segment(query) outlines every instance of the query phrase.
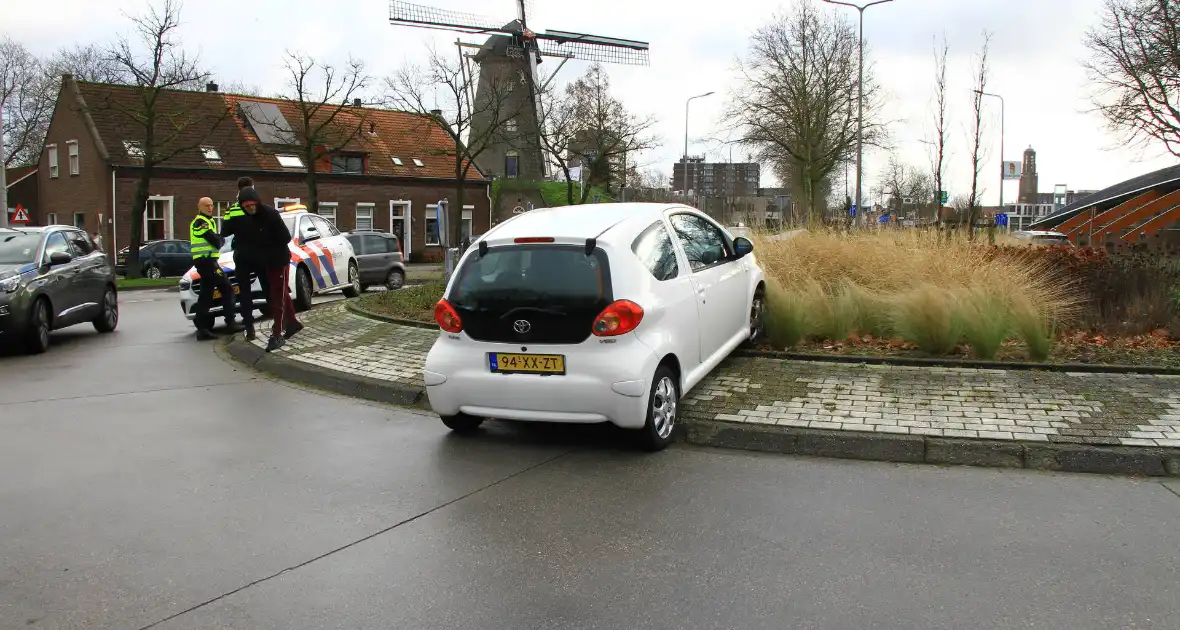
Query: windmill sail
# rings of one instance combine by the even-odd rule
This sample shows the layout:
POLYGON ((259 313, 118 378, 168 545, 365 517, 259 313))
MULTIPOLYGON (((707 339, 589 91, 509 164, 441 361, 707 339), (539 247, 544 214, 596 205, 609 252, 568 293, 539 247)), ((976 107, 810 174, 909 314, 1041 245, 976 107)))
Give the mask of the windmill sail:
POLYGON ((415 26, 474 33, 495 32, 503 32, 503 23, 479 15, 406 2, 399 0, 390 0, 390 21, 415 26))

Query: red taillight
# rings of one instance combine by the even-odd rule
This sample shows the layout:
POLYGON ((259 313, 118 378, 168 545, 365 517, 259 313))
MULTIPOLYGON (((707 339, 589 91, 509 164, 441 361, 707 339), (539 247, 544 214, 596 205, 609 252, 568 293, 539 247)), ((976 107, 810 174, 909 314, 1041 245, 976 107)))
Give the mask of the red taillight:
POLYGON ((617 336, 633 331, 642 321, 644 313, 643 309, 637 304, 628 300, 618 300, 609 305, 595 320, 592 329, 594 335, 602 337, 617 336))
POLYGON ((514 243, 518 244, 537 243, 553 243, 555 239, 552 237, 521 237, 514 239, 514 243))
POLYGON ((462 322, 457 312, 454 308, 446 299, 442 299, 436 305, 434 311, 434 315, 436 322, 442 330, 451 333, 458 333, 462 331, 462 322))

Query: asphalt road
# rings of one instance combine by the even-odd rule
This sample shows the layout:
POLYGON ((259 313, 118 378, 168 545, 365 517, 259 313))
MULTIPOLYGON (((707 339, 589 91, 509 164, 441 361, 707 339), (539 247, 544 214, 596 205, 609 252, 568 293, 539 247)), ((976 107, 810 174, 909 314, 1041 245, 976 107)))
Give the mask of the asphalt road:
POLYGON ((630 451, 610 429, 494 426, 474 440, 450 437, 433 417, 294 388, 244 372, 192 337, 172 294, 127 293, 119 333, 101 337, 84 328, 58 333, 47 356, 0 356, 0 628, 304 629, 530 628, 1175 628, 1180 610, 1180 484, 1091 476, 832 461, 675 447, 656 456, 630 451))

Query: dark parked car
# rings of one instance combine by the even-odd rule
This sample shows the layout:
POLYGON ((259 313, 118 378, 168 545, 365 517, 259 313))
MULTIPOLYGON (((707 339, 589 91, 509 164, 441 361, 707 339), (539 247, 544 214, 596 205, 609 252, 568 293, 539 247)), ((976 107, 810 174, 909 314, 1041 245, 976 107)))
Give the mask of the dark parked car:
MULTIPOLYGON (((147 242, 141 246, 139 257, 142 276, 151 278, 172 277, 180 277, 191 268, 193 263, 189 242, 181 240, 159 240, 147 242)), ((115 270, 116 274, 123 276, 127 275, 126 262, 129 247, 123 247, 117 254, 115 270)))
POLYGON ((100 333, 115 331, 119 318, 115 274, 107 256, 97 249, 90 236, 80 229, 64 226, 20 228, 0 228, 0 342, 21 344, 28 352, 39 353, 48 349, 50 331, 90 321, 100 333))
POLYGON ((405 267, 398 237, 394 234, 371 231, 345 233, 353 248, 358 263, 361 287, 362 291, 373 285, 383 285, 390 290, 401 288, 405 283, 405 267))

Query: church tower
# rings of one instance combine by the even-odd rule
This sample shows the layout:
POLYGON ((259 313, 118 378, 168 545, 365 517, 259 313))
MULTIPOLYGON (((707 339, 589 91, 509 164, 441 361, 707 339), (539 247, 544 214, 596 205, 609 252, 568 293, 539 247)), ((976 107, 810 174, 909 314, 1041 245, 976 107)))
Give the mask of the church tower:
POLYGON ((1022 171, 1019 183, 1019 192, 1017 204, 1034 204, 1038 203, 1038 176, 1036 168, 1036 152, 1031 146, 1023 153, 1023 160, 1022 171))

